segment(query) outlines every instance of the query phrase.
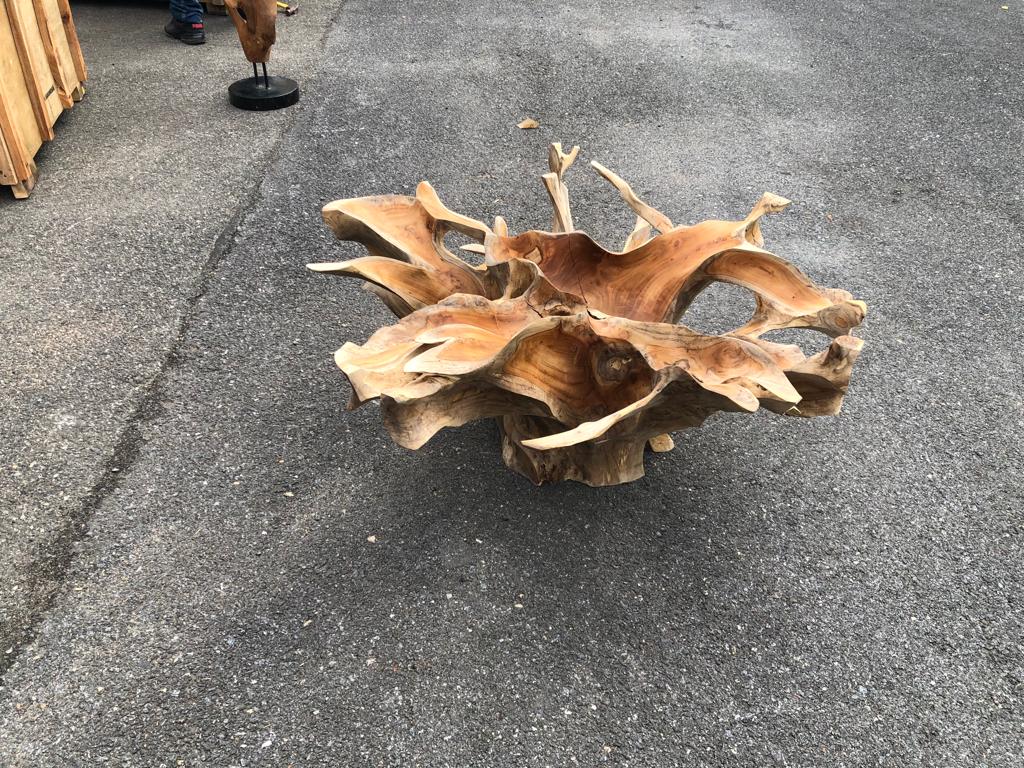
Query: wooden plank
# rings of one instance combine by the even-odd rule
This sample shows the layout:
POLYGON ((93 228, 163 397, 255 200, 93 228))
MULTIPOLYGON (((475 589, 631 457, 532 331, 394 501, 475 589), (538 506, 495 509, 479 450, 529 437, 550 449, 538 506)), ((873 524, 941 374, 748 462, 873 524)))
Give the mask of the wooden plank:
POLYGON ((23 199, 27 198, 35 186, 38 180, 38 175, 36 166, 34 162, 29 162, 29 173, 27 178, 12 185, 12 192, 15 198, 19 199, 23 199))
MULTIPOLYGON (((45 100, 46 107, 45 112, 48 119, 48 124, 51 128, 65 108, 61 101, 52 73, 43 38, 45 31, 41 28, 38 15, 23 6, 20 12, 26 23, 27 39, 31 60, 33 76, 36 80, 45 100)), ((52 134, 47 138, 52 140, 52 134)), ((9 3, 17 0, 8 0, 9 3)))
POLYGON ((64 109, 55 87, 42 37, 43 32, 40 28, 38 19, 30 7, 29 0, 6 0, 10 4, 19 3, 15 11, 23 28, 23 37, 27 53, 27 59, 23 54, 22 63, 23 73, 34 81, 34 87, 29 90, 35 94, 41 94, 42 106, 37 106, 37 111, 46 124, 41 127, 45 140, 53 139, 51 128, 64 109))
MULTIPOLYGON (((32 174, 27 159, 29 154, 24 142, 17 129, 17 118, 8 109, 8 104, 0 91, 0 136, 3 142, 5 152, 10 159, 13 176, 18 180, 27 178, 32 174)), ((0 90, 4 88, 4 83, 0 79, 0 90)))
MULTIPOLYGON (((59 61, 51 37, 51 29, 45 11, 39 2, 32 0, 32 4, 37 26, 37 44, 43 56, 46 69, 46 77, 48 85, 56 111, 52 116, 53 121, 65 109, 72 105, 71 101, 66 95, 64 88, 60 88, 55 76, 59 69, 59 61)), ((8 0, 8 2, 15 2, 18 0, 8 0)), ((59 34, 63 35, 62 28, 59 34)), ((37 77, 43 77, 37 73, 37 77)))
POLYGON ((45 54, 42 50, 39 28, 34 14, 26 14, 23 0, 6 0, 5 5, 10 26, 20 62, 20 67, 42 140, 50 140, 54 137, 47 100, 49 87, 52 83, 52 78, 46 68, 45 54))
POLYGON ((15 197, 27 197, 36 183, 37 173, 34 158, 43 142, 54 137, 53 125, 63 110, 82 98, 86 71, 68 0, 0 0, 0 146, 0 182, 11 187, 15 197))
MULTIPOLYGON (((38 23, 40 37, 45 50, 53 80, 56 84, 60 99, 65 108, 71 108, 75 100, 74 95, 80 84, 75 65, 57 0, 31 0, 38 23)), ((18 2, 22 0, 8 0, 8 2, 18 2)))
MULTIPOLYGON (((9 185, 19 184, 19 180, 14 170, 13 161, 7 149, 6 143, 0 135, 0 184, 9 185)), ((2 105, 0 105, 0 109, 3 109, 2 105)))
POLYGON ((80 84, 87 80, 87 70, 70 7, 69 0, 57 0, 59 12, 76 73, 80 84))
MULTIPOLYGON (((14 174, 21 181, 28 180, 33 174, 31 163, 43 140, 32 104, 32 99, 25 78, 14 33, 8 13, 0 13, 0 72, 13 74, 0 79, 0 136, 5 144, 14 174)), ((5 2, 5 7, 9 9, 11 4, 5 2)))

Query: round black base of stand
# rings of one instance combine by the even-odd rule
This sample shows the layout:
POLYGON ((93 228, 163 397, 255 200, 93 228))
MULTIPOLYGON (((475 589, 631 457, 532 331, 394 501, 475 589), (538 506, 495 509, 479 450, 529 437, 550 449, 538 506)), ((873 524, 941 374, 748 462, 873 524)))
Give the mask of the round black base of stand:
POLYGON ((266 79, 262 77, 251 77, 239 80, 228 87, 230 103, 237 108, 249 110, 274 110, 290 106, 298 102, 300 94, 298 84, 289 78, 273 76, 266 79))

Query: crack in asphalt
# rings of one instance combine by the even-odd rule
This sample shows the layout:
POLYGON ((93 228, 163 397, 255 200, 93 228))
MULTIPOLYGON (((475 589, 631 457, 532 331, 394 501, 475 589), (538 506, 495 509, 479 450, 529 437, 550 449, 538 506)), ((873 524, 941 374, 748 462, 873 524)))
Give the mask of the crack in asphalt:
MULTIPOLYGON (((249 190, 238 202, 214 243, 196 278, 193 291, 184 302, 176 332, 172 338, 158 370, 143 388, 137 405, 117 439, 112 454, 103 465, 99 479, 85 495, 78 507, 69 513, 66 523, 34 562, 27 566, 31 571, 28 582, 30 592, 42 595, 30 603, 23 617, 11 627, 0 627, 0 694, 5 690, 7 673, 21 657, 24 651, 38 636, 39 627, 63 593, 66 579, 77 552, 77 545, 87 538, 91 520, 104 501, 115 493, 138 458, 145 439, 141 428, 162 413, 161 397, 168 374, 184 362, 178 351, 196 319, 198 306, 209 291, 213 277, 223 260, 234 248, 240 228, 249 212, 255 209, 268 174, 280 158, 287 141, 306 106, 300 102, 285 121, 249 190), (41 586, 46 582, 53 584, 48 588, 41 586)), ((324 75, 323 55, 329 36, 338 23, 346 3, 340 0, 334 6, 323 26, 319 40, 311 55, 315 58, 308 74, 308 87, 313 88, 324 75)))
POLYGON ((239 202, 215 241, 194 283, 194 289, 183 304, 176 332, 167 348, 159 369, 145 384, 137 404, 115 444, 113 452, 103 464, 99 479, 85 495, 78 507, 70 512, 64 525, 39 557, 30 566, 29 591, 43 593, 29 607, 24 618, 6 631, 0 661, 0 691, 5 687, 5 676, 37 636, 39 627, 64 591, 66 579, 77 553, 77 545, 87 538, 91 520, 106 499, 115 493, 138 458, 145 440, 142 427, 163 413, 161 398, 167 374, 184 362, 179 350, 195 319, 197 307, 209 291, 213 277, 222 261, 233 249, 238 231, 248 212, 256 207, 268 171, 277 161, 284 142, 301 111, 296 110, 279 135, 250 191, 239 202), (53 585, 48 588, 43 586, 47 581, 53 585))

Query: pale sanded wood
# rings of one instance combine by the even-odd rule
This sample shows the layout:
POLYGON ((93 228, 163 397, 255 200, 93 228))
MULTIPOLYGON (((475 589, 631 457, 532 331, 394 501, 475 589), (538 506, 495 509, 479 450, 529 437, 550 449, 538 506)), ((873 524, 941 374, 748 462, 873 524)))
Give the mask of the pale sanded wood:
POLYGON ((574 147, 568 154, 563 152, 561 143, 553 143, 549 151, 549 173, 544 174, 542 178, 552 202, 554 213, 552 232, 572 232, 574 228, 570 210, 568 189, 563 180, 564 175, 574 162, 579 152, 579 146, 574 147))
POLYGON ((663 214, 640 200, 633 191, 630 185, 613 172, 593 160, 590 165, 603 177, 619 190, 622 197, 638 216, 659 231, 665 232, 673 228, 672 222, 663 214))
POLYGON ((309 265, 313 271, 364 279, 400 320, 377 331, 363 344, 346 343, 334 357, 353 388, 351 407, 379 398, 387 428, 397 443, 416 450, 442 429, 489 417, 498 421, 504 462, 536 483, 571 479, 600 487, 642 477, 645 446, 662 453, 674 447, 670 432, 695 427, 716 412, 750 413, 760 409, 806 417, 837 414, 863 343, 850 334, 864 319, 866 306, 844 291, 818 287, 798 269, 765 249, 760 224, 765 215, 783 210, 789 201, 767 193, 744 219, 674 226, 668 217, 644 203, 620 177, 595 162, 594 167, 613 184, 638 217, 622 251, 606 250, 573 226, 564 174, 578 155, 553 144, 543 181, 554 207, 554 231, 511 235, 500 216, 493 228, 445 208, 430 185, 421 184, 415 197, 385 196, 336 201, 324 207, 324 218, 338 238, 362 243, 371 255, 344 262, 309 265), (677 323, 694 298, 713 281, 737 284, 752 292, 756 307, 749 322, 729 333, 709 336, 677 323), (830 346, 808 357, 799 347, 764 340, 763 333, 786 328, 811 328, 832 338, 830 346), (443 239, 453 229, 476 241, 463 249, 484 254, 484 265, 473 267, 448 250, 443 239))

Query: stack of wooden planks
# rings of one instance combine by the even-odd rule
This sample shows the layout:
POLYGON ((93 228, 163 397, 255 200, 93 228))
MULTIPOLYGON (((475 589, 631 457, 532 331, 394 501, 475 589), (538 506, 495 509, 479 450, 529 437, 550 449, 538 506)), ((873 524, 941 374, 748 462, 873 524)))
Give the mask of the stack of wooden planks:
POLYGON ((38 179, 34 157, 42 144, 54 137, 53 127, 58 117, 83 97, 86 71, 68 0, 0 0, 0 184, 10 185, 15 197, 26 198, 38 179))

